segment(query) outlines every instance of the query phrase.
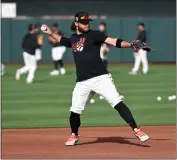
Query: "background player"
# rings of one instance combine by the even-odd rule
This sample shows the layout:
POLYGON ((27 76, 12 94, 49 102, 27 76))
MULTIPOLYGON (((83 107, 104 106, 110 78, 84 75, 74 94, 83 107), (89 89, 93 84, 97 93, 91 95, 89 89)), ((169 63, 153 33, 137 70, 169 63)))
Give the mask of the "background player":
MULTIPOLYGON (((108 61, 107 54, 109 50, 109 48, 107 44, 103 43, 101 46, 100 52, 100 56, 107 70, 108 66, 108 61)), ((102 32, 106 35, 107 35, 106 22, 102 21, 101 23, 100 21, 99 27, 98 27, 100 32, 102 32)), ((90 100, 90 103, 94 103, 95 101, 92 97, 90 100)), ((104 99, 103 96, 100 95, 99 97, 101 100, 104 99)))
POLYGON ((41 25, 37 23, 36 25, 35 23, 34 30, 34 31, 37 37, 38 44, 39 44, 35 52, 36 59, 37 61, 41 60, 42 56, 42 52, 41 48, 43 44, 43 36, 40 32, 42 31, 40 29, 41 25))
MULTIPOLYGON (((142 49, 141 49, 137 52, 138 53, 134 52, 134 66, 131 72, 128 73, 131 75, 136 75, 139 69, 141 62, 142 64, 143 69, 142 70, 144 75, 148 73, 148 66, 147 51, 146 51, 142 49)), ((146 37, 146 32, 144 23, 139 23, 138 26, 138 33, 137 40, 139 40, 146 43, 147 38, 146 37)))
MULTIPOLYGON (((52 58, 54 62, 54 69, 51 73, 50 71, 50 75, 57 75, 61 74, 63 75, 65 74, 65 70, 63 61, 62 59, 64 54, 66 50, 66 48, 67 47, 63 46, 57 42, 54 38, 50 37, 49 38, 48 40, 51 45, 52 43, 52 58), (60 64, 60 73, 58 69, 58 68, 58 64, 60 64)), ((58 23, 54 23, 52 26, 52 32, 61 36, 63 36, 63 32, 62 34, 61 30, 59 30, 59 26, 58 23)))
MULTIPOLYGON (((100 52, 100 56, 106 68, 107 70, 108 68, 108 59, 107 54, 109 51, 109 46, 105 43, 104 42, 101 46, 100 52)), ((107 25, 106 22, 102 22, 104 21, 100 22, 99 29, 99 31, 105 33, 103 34, 107 35, 107 28, 106 30, 107 25)), ((103 96, 100 96, 100 99, 104 99, 103 96)))
MULTIPOLYGON (((108 62, 107 53, 109 52, 109 48, 107 44, 103 43, 100 50, 100 55, 103 62, 106 67, 107 70, 108 67, 108 62)), ((105 33, 103 34, 107 35, 106 22, 100 22, 99 29, 99 31, 105 33)))
POLYGON ((81 124, 80 119, 80 115, 84 110, 86 103, 91 92, 94 92, 98 94, 103 96, 106 100, 114 109, 118 111, 120 115, 130 126, 132 128, 135 135, 137 137, 142 141, 146 141, 150 138, 138 128, 136 123, 128 107, 123 103, 121 98, 113 82, 112 76, 106 69, 100 57, 100 48, 102 43, 106 43, 110 45, 115 46, 119 48, 132 48, 138 50, 138 46, 135 42, 129 43, 119 38, 114 38, 108 37, 103 33, 98 31, 90 30, 89 23, 91 20, 88 13, 84 12, 78 12, 75 16, 75 18, 71 28, 75 32, 70 38, 66 38, 54 33, 45 25, 42 25, 47 28, 43 31, 60 43, 60 44, 70 48, 72 48, 74 58, 76 66, 77 82, 73 92, 72 103, 70 110, 71 112, 70 117, 71 135, 65 144, 66 145, 74 145, 78 142, 79 138, 78 130, 81 124))
POLYGON ((19 80, 21 75, 28 72, 28 75, 26 81, 27 84, 31 84, 33 81, 35 74, 35 73, 37 66, 36 62, 37 63, 35 55, 35 52, 38 47, 41 44, 38 44, 37 37, 34 31, 34 25, 30 24, 28 27, 28 32, 23 38, 22 44, 23 52, 24 65, 25 63, 24 67, 21 68, 16 71, 16 80, 19 80))

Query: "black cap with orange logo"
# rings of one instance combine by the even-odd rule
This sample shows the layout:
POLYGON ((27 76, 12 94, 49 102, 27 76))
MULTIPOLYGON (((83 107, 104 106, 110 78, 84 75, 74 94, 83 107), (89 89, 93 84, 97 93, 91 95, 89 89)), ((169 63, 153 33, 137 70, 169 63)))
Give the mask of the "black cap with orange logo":
POLYGON ((92 22, 92 20, 87 12, 77 12, 75 15, 75 22, 84 23, 89 23, 91 20, 92 22))

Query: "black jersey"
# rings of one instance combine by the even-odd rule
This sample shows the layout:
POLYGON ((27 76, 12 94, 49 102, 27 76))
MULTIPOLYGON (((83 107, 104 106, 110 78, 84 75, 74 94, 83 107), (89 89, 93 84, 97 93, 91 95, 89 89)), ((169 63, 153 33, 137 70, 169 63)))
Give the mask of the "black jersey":
POLYGON ((32 55, 35 55, 35 51, 38 47, 37 38, 36 34, 32 34, 28 33, 23 37, 22 46, 23 50, 28 53, 32 55))
MULTIPOLYGON (((52 44, 54 48, 55 47, 63 46, 59 43, 54 43, 52 44)), ((64 36, 63 32, 59 31, 58 34, 58 35, 63 36, 64 36)))
POLYGON ((139 40, 143 42, 146 42, 146 31, 140 31, 138 34, 137 40, 139 40))
POLYGON ((98 31, 90 30, 89 31, 84 33, 80 35, 74 34, 69 38, 62 37, 60 41, 60 44, 72 48, 74 59, 76 66, 77 78, 77 82, 82 81, 98 76, 105 74, 109 73, 108 72, 105 67, 100 57, 100 49, 102 42, 103 44, 107 37, 104 33, 98 31))

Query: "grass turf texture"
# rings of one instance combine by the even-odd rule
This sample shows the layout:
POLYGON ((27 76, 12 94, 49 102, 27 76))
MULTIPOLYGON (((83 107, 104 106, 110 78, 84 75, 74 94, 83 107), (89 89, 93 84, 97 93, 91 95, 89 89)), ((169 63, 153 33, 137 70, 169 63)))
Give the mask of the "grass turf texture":
MULTIPOLYGON (((2 128, 28 128, 61 127, 69 127, 69 108, 71 103, 72 92, 75 85, 75 66, 66 66, 66 76, 48 76, 53 66, 39 66, 38 70, 37 70, 34 84, 28 85, 25 82, 26 75, 22 76, 20 80, 16 81, 14 77, 16 69, 21 66, 10 66, 6 65, 6 73, 2 78, 2 128)), ((138 124, 143 125, 175 125, 176 106, 176 101, 168 101, 168 95, 176 95, 175 76, 175 65, 167 66, 168 65, 160 66, 150 66, 150 73, 145 76, 140 73, 138 76, 131 76, 127 74, 131 67, 132 66, 110 65, 109 70, 113 75, 114 81, 120 93, 125 97, 124 101, 130 108, 138 124), (160 102, 156 100, 156 96, 161 96, 162 100, 160 102)), ((99 100, 99 98, 96 94, 95 98, 96 102, 87 106, 82 116, 82 126, 111 126, 126 125, 119 115, 116 110, 112 109, 109 104, 103 100, 99 100)))

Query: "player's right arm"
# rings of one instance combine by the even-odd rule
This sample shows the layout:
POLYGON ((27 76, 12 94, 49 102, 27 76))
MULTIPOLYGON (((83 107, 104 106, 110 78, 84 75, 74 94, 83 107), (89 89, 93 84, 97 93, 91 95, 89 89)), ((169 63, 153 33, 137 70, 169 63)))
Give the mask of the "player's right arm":
POLYGON ((53 33, 50 28, 46 25, 41 25, 47 28, 45 29, 47 30, 43 30, 43 32, 47 34, 58 42, 62 45, 67 47, 70 48, 72 47, 70 39, 65 37, 61 36, 58 34, 53 33))

